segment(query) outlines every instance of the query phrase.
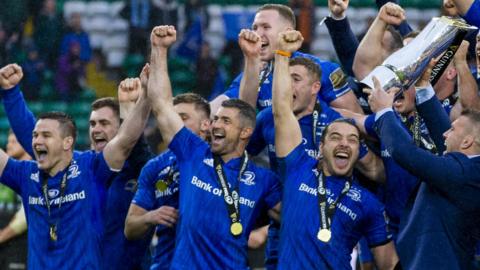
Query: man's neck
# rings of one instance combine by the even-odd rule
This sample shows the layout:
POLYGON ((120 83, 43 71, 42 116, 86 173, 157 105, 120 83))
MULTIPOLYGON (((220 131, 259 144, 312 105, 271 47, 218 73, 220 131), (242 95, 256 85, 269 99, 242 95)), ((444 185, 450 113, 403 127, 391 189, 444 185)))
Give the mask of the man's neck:
POLYGON ((295 114, 296 119, 298 120, 304 117, 304 116, 313 114, 314 109, 315 107, 316 101, 315 97, 312 97, 312 99, 308 106, 301 112, 295 114))
POLYGON ((69 152, 71 153, 66 154, 61 160, 48 171, 46 171, 49 175, 53 177, 54 176, 59 172, 65 170, 69 165, 70 164, 73 157, 73 153, 69 152))
POLYGON ((237 148, 236 150, 226 154, 220 155, 220 157, 224 163, 226 163, 233 159, 241 157, 244 153, 244 149, 241 149, 237 148))

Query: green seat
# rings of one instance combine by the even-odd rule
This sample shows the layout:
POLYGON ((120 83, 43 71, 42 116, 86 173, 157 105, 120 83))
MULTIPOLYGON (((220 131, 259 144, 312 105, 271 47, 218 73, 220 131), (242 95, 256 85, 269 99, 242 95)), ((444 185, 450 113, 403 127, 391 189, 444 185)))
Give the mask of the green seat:
POLYGON ((45 102, 44 105, 44 110, 47 111, 55 111, 66 112, 68 107, 67 103, 59 101, 60 102, 45 102))
POLYGON ((44 107, 42 102, 29 102, 28 105, 29 109, 36 115, 44 111, 44 107))
POLYGON ((0 130, 4 131, 8 131, 10 129, 10 125, 7 117, 0 117, 0 130))
POLYGON ((72 103, 69 104, 67 111, 70 115, 75 116, 84 117, 88 117, 90 113, 91 106, 91 102, 81 101, 80 102, 72 103))

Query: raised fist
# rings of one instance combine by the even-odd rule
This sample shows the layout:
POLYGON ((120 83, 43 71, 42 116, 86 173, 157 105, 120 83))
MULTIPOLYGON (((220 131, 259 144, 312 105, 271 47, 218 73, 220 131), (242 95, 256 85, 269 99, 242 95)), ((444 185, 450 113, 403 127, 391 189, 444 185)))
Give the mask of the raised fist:
POLYGON ((301 46, 303 41, 304 40, 302 35, 299 31, 293 30, 285 30, 287 31, 280 32, 278 35, 278 49, 281 50, 289 52, 294 52, 298 50, 301 46))
POLYGON ((120 103, 125 102, 131 102, 135 103, 139 97, 142 91, 141 82, 139 78, 128 78, 120 82, 118 89, 118 100, 120 103))
POLYGON ((176 40, 176 31, 174 27, 175 26, 164 25, 162 26, 158 26, 154 27, 151 33, 151 43, 152 47, 169 48, 176 40))
POLYGON ((331 14, 334 19, 341 19, 345 17, 345 12, 347 9, 349 4, 349 0, 328 0, 328 6, 331 14))
POLYGON ((5 90, 11 89, 19 83, 23 77, 23 73, 22 69, 19 65, 15 64, 10 64, 0 69, 0 87, 5 90))
POLYGON ((261 46, 261 39, 259 35, 255 32, 251 30, 246 29, 242 29, 240 33, 239 34, 238 39, 239 45, 243 53, 246 57, 258 57, 260 52, 261 46))
POLYGON ((391 25, 400 25, 405 19, 405 12, 402 7, 398 5, 391 2, 389 2, 382 6, 379 12, 378 17, 378 18, 386 23, 386 24, 391 25))

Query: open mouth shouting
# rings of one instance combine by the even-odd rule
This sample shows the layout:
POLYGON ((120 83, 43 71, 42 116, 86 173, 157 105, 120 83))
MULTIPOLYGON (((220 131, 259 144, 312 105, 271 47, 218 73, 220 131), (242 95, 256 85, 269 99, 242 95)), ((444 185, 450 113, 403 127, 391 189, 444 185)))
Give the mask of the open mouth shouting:
POLYGON ((107 144, 108 142, 104 135, 98 134, 94 134, 92 137, 92 142, 93 140, 94 147, 96 151, 102 151, 107 144))
POLYGON ((343 170, 344 169, 348 168, 349 162, 350 164, 351 151, 345 148, 339 148, 335 150, 334 151, 334 161, 335 167, 336 167, 343 170))
POLYGON ((45 146, 41 145, 38 145, 34 148, 36 159, 39 163, 41 163, 45 162, 48 154, 48 151, 45 146))
POLYGON ((217 128, 212 130, 212 145, 218 146, 218 145, 222 144, 225 138, 225 131, 223 129, 219 129, 217 128))

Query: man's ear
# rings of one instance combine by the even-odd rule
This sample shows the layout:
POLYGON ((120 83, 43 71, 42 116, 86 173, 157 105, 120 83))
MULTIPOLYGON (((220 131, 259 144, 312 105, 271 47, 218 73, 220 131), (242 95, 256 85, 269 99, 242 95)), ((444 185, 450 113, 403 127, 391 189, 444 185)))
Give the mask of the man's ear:
POLYGON ((242 129, 240 133, 240 138, 245 140, 250 138, 253 133, 253 130, 255 130, 251 127, 246 127, 242 128, 242 129))
POLYGON ((72 136, 68 136, 63 139, 63 150, 66 151, 72 149, 73 149, 74 140, 72 136))

